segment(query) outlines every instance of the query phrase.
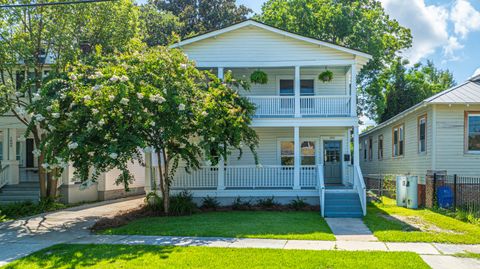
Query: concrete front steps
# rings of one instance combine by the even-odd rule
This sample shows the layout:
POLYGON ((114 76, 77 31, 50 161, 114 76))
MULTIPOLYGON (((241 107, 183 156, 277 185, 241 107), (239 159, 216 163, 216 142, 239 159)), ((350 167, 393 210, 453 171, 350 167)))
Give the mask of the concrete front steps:
POLYGON ((363 217, 363 213, 359 197, 357 193, 352 190, 326 190, 325 195, 325 217, 336 218, 359 218, 363 217))
POLYGON ((12 185, 7 185, 0 189, 0 203, 9 203, 22 202, 27 201, 38 202, 40 197, 39 184, 36 182, 21 182, 23 183, 12 185))

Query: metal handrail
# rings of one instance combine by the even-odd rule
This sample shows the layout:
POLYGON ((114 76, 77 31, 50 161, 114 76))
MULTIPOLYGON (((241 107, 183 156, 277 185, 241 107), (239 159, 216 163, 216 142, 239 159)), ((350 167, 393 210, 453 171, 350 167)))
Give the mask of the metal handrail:
POLYGON ((324 215, 325 209, 324 211, 325 205, 325 186, 323 169, 323 165, 317 165, 318 176, 319 180, 319 194, 320 204, 321 216, 324 217, 324 215))

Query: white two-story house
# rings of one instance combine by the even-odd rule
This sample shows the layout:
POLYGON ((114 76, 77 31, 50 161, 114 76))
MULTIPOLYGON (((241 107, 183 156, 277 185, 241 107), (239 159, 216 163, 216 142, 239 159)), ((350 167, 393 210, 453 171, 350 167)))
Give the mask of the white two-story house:
POLYGON ((215 167, 205 164, 201 169, 188 173, 179 168, 172 186, 176 190, 188 189, 198 199, 207 195, 215 197, 223 203, 230 203, 236 198, 255 200, 273 196, 277 202, 286 203, 298 197, 312 204, 320 204, 323 216, 364 216, 366 203, 365 187, 359 165, 359 146, 356 83, 356 75, 371 58, 367 53, 285 31, 253 20, 248 20, 231 26, 184 40, 172 46, 184 51, 198 68, 213 70, 221 79, 226 71, 231 71, 234 77, 249 80, 252 72, 259 70, 268 74, 268 82, 264 84, 252 84, 250 91, 241 91, 256 107, 256 115, 252 125, 259 137, 258 155, 260 164, 256 165, 252 154, 246 148, 240 160, 235 154, 215 167), (319 79, 319 74, 327 70, 333 72, 333 79, 325 82, 319 79))

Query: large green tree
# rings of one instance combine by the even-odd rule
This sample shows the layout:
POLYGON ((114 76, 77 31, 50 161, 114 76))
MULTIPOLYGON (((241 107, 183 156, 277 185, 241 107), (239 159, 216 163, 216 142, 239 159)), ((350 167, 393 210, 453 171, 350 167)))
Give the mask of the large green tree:
POLYGON ((153 4, 147 4, 140 7, 140 20, 142 24, 142 31, 143 41, 149 46, 165 45, 169 43, 174 35, 175 34, 180 34, 183 30, 185 24, 176 16, 172 12, 168 11, 158 10, 153 4))
POLYGON ((183 37, 221 28, 238 22, 246 19, 248 15, 252 10, 243 5, 236 6, 236 0, 151 0, 151 3, 155 5, 160 11, 166 11, 170 12, 179 18, 180 22, 184 24, 180 33, 179 34, 183 37))
POLYGON ((455 85, 452 73, 447 70, 438 70, 431 61, 427 61, 426 64, 418 63, 409 68, 408 61, 398 58, 391 66, 391 67, 382 74, 383 88, 385 89, 385 108, 382 114, 381 113, 376 121, 383 122, 427 98, 433 95, 449 88, 455 85))
POLYGON ((379 1, 373 0, 269 0, 262 6, 262 12, 257 18, 265 23, 300 34, 316 38, 363 51, 370 54, 374 57, 362 70, 358 77, 359 93, 359 103, 362 112, 373 118, 378 114, 382 114, 385 107, 385 101, 382 88, 383 82, 379 81, 382 73, 391 65, 402 50, 411 46, 412 39, 410 30, 400 25, 397 21, 390 18, 385 12, 379 1))
POLYGON ((169 206, 169 192, 175 173, 180 165, 188 170, 199 168, 202 158, 206 158, 216 165, 219 155, 227 159, 232 151, 248 148, 255 154, 258 138, 255 132, 250 126, 255 108, 246 98, 239 95, 235 86, 246 85, 232 79, 231 73, 226 72, 224 80, 220 80, 209 72, 196 69, 193 63, 180 50, 157 47, 137 53, 125 54, 112 58, 102 58, 91 65, 80 64, 72 67, 68 76, 49 82, 41 91, 43 103, 38 103, 38 109, 43 114, 42 126, 49 130, 49 134, 42 144, 42 148, 46 153, 46 166, 57 175, 66 162, 71 162, 79 179, 86 184, 97 177, 100 172, 104 172, 116 167, 123 171, 118 179, 117 183, 123 183, 127 187, 132 178, 126 166, 129 161, 137 159, 142 163, 139 148, 153 149, 156 153, 159 161, 159 184, 163 199, 163 208, 168 214, 169 206))
MULTIPOLYGON (((40 123, 44 117, 36 111, 36 103, 42 101, 39 91, 43 86, 48 71, 51 78, 55 73, 63 71, 68 63, 77 61, 97 48, 102 48, 103 53, 110 53, 127 50, 136 42, 132 42, 137 35, 138 29, 138 16, 137 9, 131 0, 122 0, 114 2, 94 3, 71 5, 59 5, 32 7, 0 8, 0 114, 7 114, 15 116, 27 129, 34 139, 35 146, 39 147, 47 132, 40 123)), ((49 197, 53 199, 56 195, 56 183, 45 173, 44 160, 46 152, 36 152, 38 158, 40 193, 42 198, 49 197)), ((16 4, 17 0, 2 1, 2 4, 16 4)))

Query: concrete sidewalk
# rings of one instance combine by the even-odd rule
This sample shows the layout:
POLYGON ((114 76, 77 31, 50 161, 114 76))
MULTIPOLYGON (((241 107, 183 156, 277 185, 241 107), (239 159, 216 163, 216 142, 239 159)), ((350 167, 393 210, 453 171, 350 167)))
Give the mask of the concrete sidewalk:
POLYGON ((82 206, 36 216, 6 223, 0 224, 0 266, 49 246, 61 243, 82 244, 118 244, 133 245, 140 244, 166 246, 197 246, 239 248, 262 248, 285 249, 314 250, 389 251, 409 251, 419 254, 434 269, 453 268, 480 268, 480 260, 459 258, 448 255, 469 252, 480 253, 480 245, 462 245, 427 243, 388 243, 373 241, 371 236, 362 227, 360 237, 355 237, 354 231, 358 224, 352 222, 348 231, 336 230, 337 241, 289 240, 260 239, 221 238, 154 236, 138 236, 92 235, 88 229, 100 218, 116 215, 119 211, 137 208, 143 203, 143 198, 125 199, 82 206), (346 233, 346 237, 342 237, 342 233, 346 233))

